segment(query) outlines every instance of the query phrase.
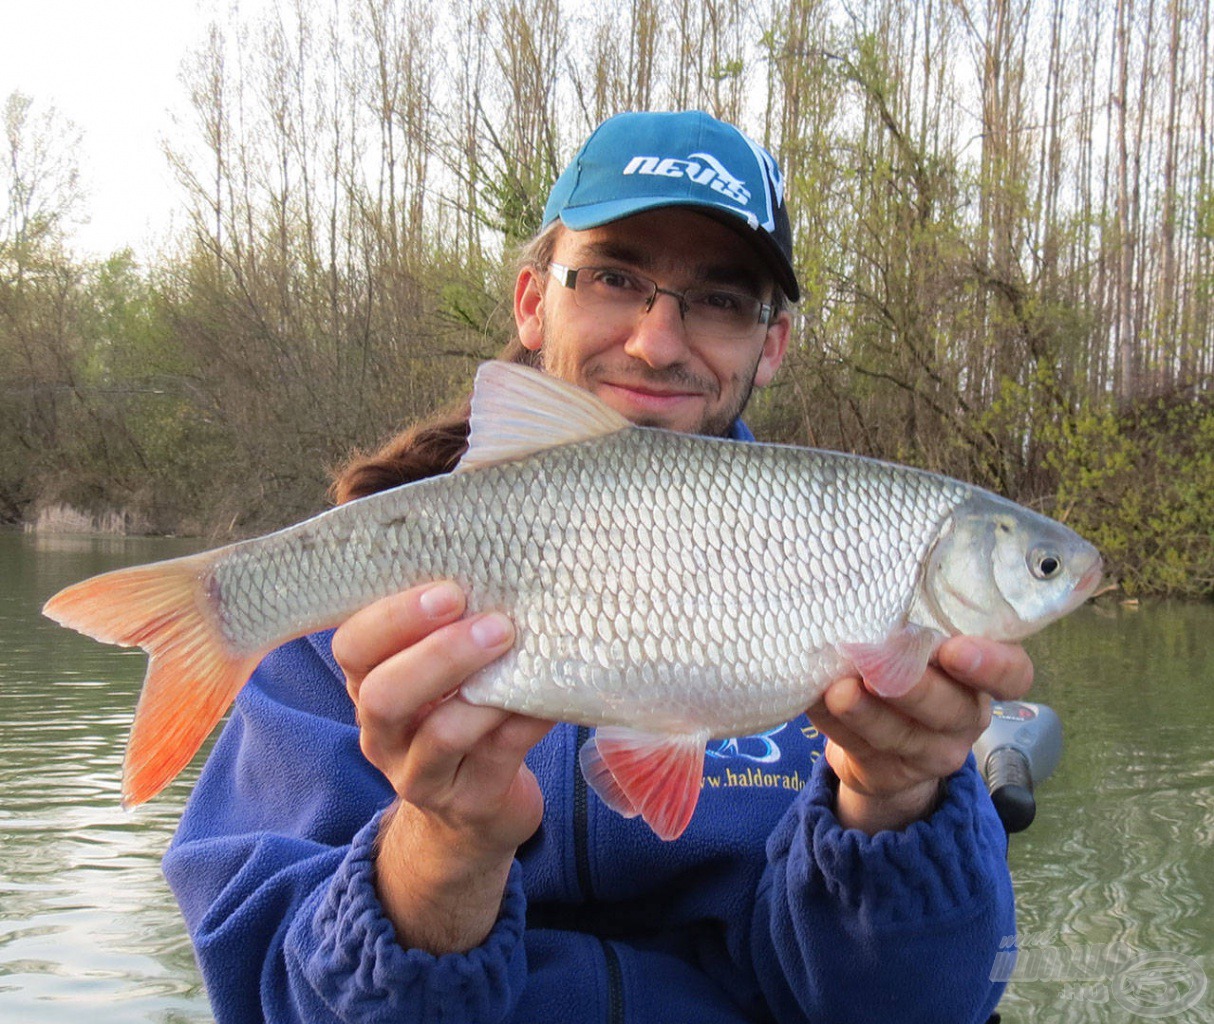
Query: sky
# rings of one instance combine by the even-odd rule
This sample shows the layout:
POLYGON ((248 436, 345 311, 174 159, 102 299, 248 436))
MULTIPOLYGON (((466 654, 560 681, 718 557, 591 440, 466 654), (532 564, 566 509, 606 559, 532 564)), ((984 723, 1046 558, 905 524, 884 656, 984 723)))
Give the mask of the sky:
POLYGON ((82 254, 105 255, 127 245, 145 255, 183 219, 181 195, 160 147, 173 130, 169 109, 183 111, 185 95, 177 74, 184 55, 201 41, 214 4, 211 0, 0 0, 0 104, 15 90, 34 98, 36 110, 52 106, 84 132, 79 157, 89 221, 73 231, 76 247, 82 254))

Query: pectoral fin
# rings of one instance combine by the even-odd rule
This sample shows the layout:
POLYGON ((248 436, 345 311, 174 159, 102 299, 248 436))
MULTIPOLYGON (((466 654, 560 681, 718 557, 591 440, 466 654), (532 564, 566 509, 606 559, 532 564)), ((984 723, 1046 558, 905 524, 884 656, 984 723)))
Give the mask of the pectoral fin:
POLYGON ((930 659, 944 638, 938 631, 914 625, 906 625, 896 630, 880 643, 846 643, 838 645, 840 652, 851 661, 870 691, 881 697, 900 697, 911 689, 922 677, 930 659))
POLYGON ((579 758, 583 773, 590 786, 607 805, 625 817, 641 816, 662 840, 674 840, 684 831, 691 818, 700 794, 706 743, 709 737, 707 730, 687 734, 657 735, 621 727, 598 728, 595 734, 582 748, 579 758))

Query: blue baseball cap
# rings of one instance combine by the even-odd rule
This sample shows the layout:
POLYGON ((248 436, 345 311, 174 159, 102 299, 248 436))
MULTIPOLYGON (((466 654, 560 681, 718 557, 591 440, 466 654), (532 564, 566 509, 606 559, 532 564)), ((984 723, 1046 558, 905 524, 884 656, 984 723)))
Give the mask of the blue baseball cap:
POLYGON ((785 294, 794 302, 801 296, 793 265, 791 228, 784 200, 783 180, 774 157, 738 129, 699 111, 675 112, 627 112, 607 119, 594 131, 553 186, 544 210, 542 229, 559 219, 572 230, 587 230, 648 210, 677 206, 691 207, 729 226, 754 244, 785 294))

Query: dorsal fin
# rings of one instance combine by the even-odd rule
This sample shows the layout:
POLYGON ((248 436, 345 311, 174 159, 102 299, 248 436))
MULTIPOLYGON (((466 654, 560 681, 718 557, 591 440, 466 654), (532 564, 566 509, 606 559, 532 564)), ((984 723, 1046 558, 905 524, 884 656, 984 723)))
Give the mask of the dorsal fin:
POLYGON ((488 361, 478 368, 473 387, 468 448, 455 471, 465 471, 519 458, 548 448, 610 434, 630 426, 630 421, 610 408, 589 392, 535 369, 501 361, 488 361))

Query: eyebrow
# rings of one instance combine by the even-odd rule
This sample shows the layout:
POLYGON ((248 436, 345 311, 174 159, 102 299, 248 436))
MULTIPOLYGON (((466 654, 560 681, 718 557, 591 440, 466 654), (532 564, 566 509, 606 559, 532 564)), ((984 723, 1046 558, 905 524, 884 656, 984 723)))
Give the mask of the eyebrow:
MULTIPOLYGON (((596 261, 631 265, 646 273, 653 273, 656 260, 645 249, 617 240, 608 239, 580 244, 577 259, 584 265, 594 265, 596 261)), ((758 296, 763 292, 764 279, 745 263, 734 261, 725 261, 717 263, 701 264, 694 268, 694 282, 730 286, 758 296)))

